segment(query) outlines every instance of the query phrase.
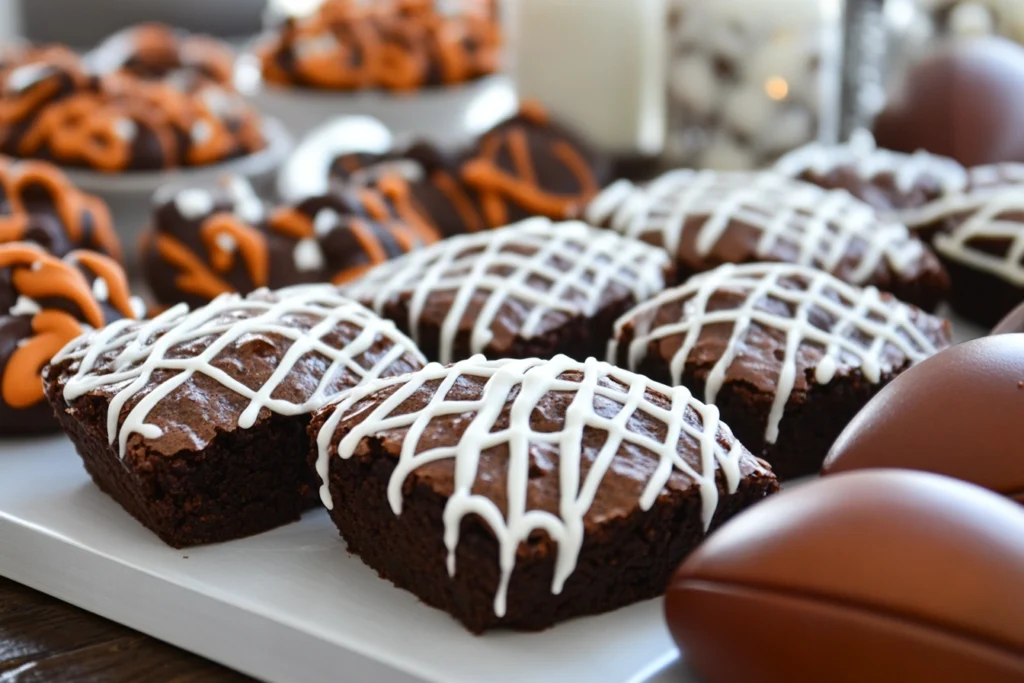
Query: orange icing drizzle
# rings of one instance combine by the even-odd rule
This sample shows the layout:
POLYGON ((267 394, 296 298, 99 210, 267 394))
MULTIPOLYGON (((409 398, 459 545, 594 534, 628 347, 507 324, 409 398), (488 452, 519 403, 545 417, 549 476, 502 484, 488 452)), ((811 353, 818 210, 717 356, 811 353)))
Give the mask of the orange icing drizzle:
MULTIPOLYGON (((81 250, 71 252, 65 260, 59 259, 32 245, 16 243, 0 245, 0 268, 12 268, 12 282, 17 293, 40 302, 54 297, 70 301, 80 310, 86 323, 97 328, 106 323, 103 311, 86 278, 73 264, 78 263, 106 281, 111 305, 125 317, 134 317, 125 273, 115 261, 98 253, 81 250)), ((83 332, 82 325, 75 316, 57 309, 44 309, 34 315, 31 322, 33 335, 18 346, 9 359, 4 369, 0 387, 4 401, 14 409, 29 408, 43 399, 42 369, 57 351, 83 332)))
POLYGON ((175 286, 182 291, 207 299, 212 300, 221 294, 236 291, 230 284, 215 274, 199 256, 191 251, 187 246, 172 236, 164 233, 157 233, 154 238, 156 249, 161 259, 178 271, 175 281, 175 286))
POLYGON ((252 152, 265 146, 258 119, 250 109, 239 109, 239 131, 235 135, 226 122, 209 109, 198 93, 186 93, 165 82, 143 80, 125 74, 116 74, 104 78, 98 91, 77 93, 46 106, 19 142, 19 155, 32 156, 47 150, 62 162, 81 163, 108 172, 124 170, 131 163, 132 139, 119 135, 118 126, 126 124, 149 131, 157 140, 166 168, 182 162, 191 165, 212 164, 241 151, 252 152), (179 139, 183 136, 191 141, 182 160, 179 139), (200 128, 204 131, 200 139, 192 133, 200 128))
POLYGON ((0 163, 0 186, 9 206, 10 215, 0 215, 0 242, 18 241, 23 239, 30 222, 30 216, 23 197, 28 188, 43 187, 53 203, 58 217, 71 242, 78 244, 83 238, 85 218, 90 217, 93 229, 90 244, 117 259, 121 256, 120 245, 113 227, 109 209, 100 198, 83 193, 73 186, 64 174, 50 164, 33 161, 22 161, 15 165, 0 163))
POLYGON ((363 3, 352 0, 327 0, 313 16, 289 22, 278 37, 262 53, 264 79, 284 85, 293 81, 329 89, 356 89, 380 86, 396 90, 412 90, 425 84, 435 63, 443 83, 456 83, 497 71, 500 33, 493 15, 472 11, 453 17, 440 15, 430 0, 378 0, 372 3, 363 3), (280 66, 277 57, 287 53, 294 76, 280 66), (301 52, 298 45, 316 43, 314 48, 301 52))
MULTIPOLYGON (((519 127, 511 126, 502 133, 489 133, 482 141, 479 155, 462 166, 461 175, 463 181, 478 192, 480 204, 487 224, 494 229, 508 223, 508 203, 513 201, 529 213, 557 218, 567 218, 599 192, 598 184, 585 158, 566 140, 557 140, 552 147, 552 153, 573 175, 580 187, 579 193, 572 195, 557 195, 543 190, 537 185, 535 169, 530 153, 526 131, 519 127), (508 149, 513 168, 511 172, 502 169, 496 162, 504 146, 508 149)), ((535 123, 547 118, 533 105, 528 105, 523 112, 527 119, 535 123)))
POLYGON ((429 215, 413 196, 408 183, 403 177, 395 173, 385 173, 378 182, 377 188, 393 207, 399 219, 403 221, 409 226, 427 243, 435 241, 440 232, 436 225, 430 220, 429 215))
POLYGON ((0 70, 0 127, 18 124, 38 111, 60 92, 62 85, 62 76, 70 80, 73 88, 78 89, 86 86, 89 80, 77 55, 65 48, 57 46, 30 49, 19 55, 8 65, 0 70), (53 73, 48 74, 31 87, 15 96, 4 89, 9 79, 18 69, 33 65, 48 66, 53 67, 53 73))
POLYGON ((247 272, 255 287, 259 288, 268 285, 269 258, 267 245, 262 235, 254 228, 230 213, 218 213, 205 220, 200 229, 199 236, 210 256, 211 265, 219 272, 224 273, 234 266, 236 251, 241 254, 247 272), (231 245, 226 247, 225 242, 231 245))
POLYGON ((143 23, 129 30, 132 50, 127 59, 135 58, 140 63, 157 71, 184 67, 200 69, 216 82, 226 85, 231 85, 234 62, 234 56, 230 48, 214 38, 200 35, 182 35, 165 25, 158 23, 143 23))

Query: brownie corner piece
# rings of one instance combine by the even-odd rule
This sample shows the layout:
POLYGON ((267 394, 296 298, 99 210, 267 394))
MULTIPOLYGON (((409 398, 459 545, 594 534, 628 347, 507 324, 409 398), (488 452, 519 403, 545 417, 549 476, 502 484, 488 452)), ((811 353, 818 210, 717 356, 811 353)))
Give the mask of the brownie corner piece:
POLYGON ((538 359, 486 361, 478 357, 446 367, 434 364, 417 373, 357 390, 315 416, 310 430, 326 503, 349 549, 385 579, 452 615, 475 634, 494 628, 541 630, 576 616, 602 613, 662 594, 674 568, 712 529, 779 488, 771 469, 742 448, 716 417, 681 388, 674 390, 598 361, 582 363, 560 356, 547 362, 538 359), (603 453, 604 438, 616 439, 611 421, 630 401, 630 386, 643 395, 618 446, 603 453), (561 504, 560 476, 579 477, 578 514, 561 504), (586 430, 568 397, 595 389, 586 430), (544 437, 564 430, 579 438, 578 450, 544 437), (432 400, 443 386, 448 387, 443 409, 432 400), (663 458, 679 458, 668 470, 658 467, 663 458), (668 440, 674 424, 681 436, 670 446, 668 440), (713 440, 698 440, 705 428, 716 434, 713 440), (473 481, 460 479, 472 470, 473 481))
POLYGON ((123 321, 85 335, 64 349, 44 371, 45 394, 97 486, 170 546, 179 547, 225 541, 259 533, 298 519, 302 511, 315 503, 316 479, 306 460, 310 414, 332 394, 378 377, 402 374, 422 367, 422 355, 393 325, 328 287, 303 287, 273 293, 261 290, 248 296, 225 295, 200 308, 175 307, 149 321, 123 321))

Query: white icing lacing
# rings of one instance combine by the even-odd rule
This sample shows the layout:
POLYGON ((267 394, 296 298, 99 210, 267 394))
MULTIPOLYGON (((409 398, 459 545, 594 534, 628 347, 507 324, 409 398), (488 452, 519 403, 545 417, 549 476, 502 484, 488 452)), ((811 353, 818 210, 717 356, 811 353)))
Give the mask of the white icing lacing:
POLYGON ((868 280, 884 259, 895 272, 903 272, 925 252, 923 247, 902 224, 881 220, 871 207, 844 191, 828 191, 811 184, 768 172, 753 173, 677 170, 665 174, 642 188, 622 179, 609 187, 588 206, 587 217, 591 223, 608 226, 624 235, 645 239, 655 236, 669 253, 678 254, 685 229, 694 230, 697 255, 704 258, 710 254, 734 221, 762 233, 754 253, 760 259, 770 258, 779 244, 787 245, 797 252, 795 263, 834 271, 845 262, 854 266, 849 278, 858 285, 868 280), (694 217, 702 220, 698 228, 686 224, 694 217))
POLYGON ((69 402, 87 393, 106 387, 117 393, 109 401, 107 420, 108 442, 118 439, 120 455, 123 459, 128 437, 135 432, 148 439, 160 438, 162 429, 145 421, 155 406, 199 372, 250 401, 237 420, 243 430, 252 426, 263 408, 285 416, 309 413, 327 401, 326 390, 344 368, 366 381, 377 378, 405 354, 425 363, 416 346, 393 326, 357 303, 337 294, 331 286, 304 286, 278 291, 274 300, 266 300, 266 289, 246 298, 228 293, 191 312, 181 303, 147 322, 122 320, 73 341, 54 357, 54 364, 71 358, 78 361, 77 367, 64 386, 64 399, 69 402), (274 372, 256 391, 212 364, 219 354, 240 344, 253 335, 274 335, 292 342, 274 372), (300 404, 271 396, 286 381, 296 363, 309 353, 319 353, 331 361, 314 391, 300 404), (382 337, 394 344, 371 368, 364 368, 356 361, 382 337), (340 349, 322 340, 345 322, 359 328, 360 332, 340 349), (175 357, 185 343, 210 338, 197 355, 175 357), (118 430, 119 418, 126 403, 144 390, 145 394, 123 419, 118 430), (298 316, 309 317, 319 321, 307 330, 290 321, 298 316), (162 380, 153 380, 154 372, 178 371, 162 380), (105 358, 116 355, 109 364, 105 358))
POLYGON ((950 193, 920 207, 901 211, 901 219, 908 225, 914 228, 933 225, 960 213, 976 210, 978 206, 990 198, 1012 191, 1019 193, 1024 190, 1024 164, 1014 163, 1002 163, 975 167, 968 170, 968 184, 964 190, 950 193))
POLYGON ((408 327, 417 342, 419 322, 432 294, 453 291, 453 301, 441 327, 439 361, 451 362, 455 337, 476 293, 486 293, 487 298, 474 319, 470 342, 472 354, 483 352, 493 338, 492 324, 504 306, 514 301, 530 307, 518 334, 526 340, 536 336, 546 315, 553 313, 594 315, 607 288, 617 284, 630 291, 639 302, 664 288, 664 270, 670 262, 663 250, 576 222, 553 223, 545 218, 535 218, 497 230, 453 237, 379 266, 344 291, 349 297, 372 302, 372 308, 381 313, 388 301, 404 293, 412 293, 408 305, 408 327))
POLYGON ((398 387, 393 393, 376 404, 361 422, 351 427, 338 444, 338 456, 350 459, 363 438, 406 429, 398 462, 388 484, 388 500, 395 515, 402 514, 404 483, 409 475, 423 465, 445 459, 454 459, 454 488, 443 513, 449 573, 453 577, 461 522, 468 515, 477 515, 488 524, 499 541, 501 577, 493 608, 499 617, 505 614, 508 583, 515 565, 517 547, 536 530, 543 530, 558 545, 552 592, 558 595, 574 570, 583 541, 585 517, 618 451, 627 443, 646 450, 659 461, 639 500, 640 509, 650 510, 675 470, 697 482, 702 502, 702 518, 706 531, 718 506, 719 494, 715 476, 720 467, 729 493, 736 492, 741 478, 740 459, 746 451, 735 441, 716 408, 697 401, 685 387, 671 388, 592 358, 582 363, 560 355, 548 362, 540 359, 486 361, 481 355, 446 367, 434 362, 421 371, 399 378, 378 380, 344 394, 317 436, 318 452, 317 471, 322 479, 321 498, 330 510, 334 504, 328 485, 330 446, 340 422, 356 404, 384 389, 398 387), (558 449, 559 514, 526 509, 531 448, 558 449), (502 445, 508 445, 507 515, 489 498, 472 493, 482 452, 502 445), (531 416, 546 394, 563 391, 574 394, 559 432, 536 432, 531 427, 531 416), (455 415, 471 420, 457 445, 419 448, 421 436, 434 419, 455 415), (448 401, 448 392, 463 377, 483 378, 487 381, 478 400, 448 401), (607 438, 581 482, 584 429, 607 432, 607 438), (665 424, 664 440, 628 429, 629 419, 639 412, 665 424), (395 414, 408 399, 430 382, 441 382, 423 409, 395 414), (693 468, 679 453, 695 441, 699 445, 700 471, 693 468), (597 414, 594 404, 598 400, 620 406, 613 419, 597 414), (665 409, 649 400, 648 392, 663 395, 671 406, 665 409), (507 428, 494 430, 498 418, 511 403, 507 428), (569 371, 583 375, 579 380, 560 377, 569 371), (721 433, 730 445, 727 451, 716 438, 721 433))
POLYGON ((884 176, 890 176, 897 190, 903 193, 910 193, 923 182, 930 181, 936 182, 943 193, 963 191, 968 182, 968 174, 962 165, 950 158, 932 154, 923 150, 909 154, 878 148, 871 133, 862 129, 857 131, 848 144, 832 145, 812 143, 797 149, 782 157, 774 167, 775 171, 787 176, 795 178, 807 172, 824 177, 841 168, 850 168, 863 181, 872 181, 884 176))
MULTIPOLYGON (((704 399, 713 404, 752 326, 778 329, 786 334, 785 356, 780 360, 780 373, 765 435, 767 443, 776 443, 782 418, 797 378, 799 346, 811 343, 825 348, 825 353, 815 368, 815 382, 827 385, 841 368, 859 368, 864 378, 873 383, 881 381, 883 355, 887 346, 895 347, 915 365, 938 351, 937 347, 911 320, 913 308, 895 299, 884 300, 875 287, 857 288, 819 270, 786 264, 754 264, 739 266, 728 264, 690 279, 685 285, 668 290, 628 312, 616 322, 616 340, 628 322, 633 324, 635 335, 628 349, 628 367, 635 370, 643 361, 650 344, 666 338, 686 336, 669 364, 672 383, 681 383, 687 360, 706 327, 717 324, 732 324, 732 332, 725 349, 708 376, 704 399), (675 323, 651 327, 661 306, 685 300, 684 318, 675 323), (707 310, 714 293, 723 291, 746 294, 743 303, 735 308, 707 310), (787 303, 792 310, 792 317, 782 317, 763 307, 768 298, 787 303), (832 320, 829 329, 818 328, 807 319, 813 308, 826 312, 832 320), (825 294, 838 295, 838 300, 825 294)), ((610 342, 609 359, 617 358, 618 342, 610 342)))
POLYGON ((964 220, 950 234, 940 233, 934 238, 934 247, 942 256, 951 260, 994 275, 1018 287, 1024 287, 1024 201, 1024 193, 1017 188, 992 194, 960 197, 955 209, 949 209, 950 216, 965 215, 964 220), (988 253, 978 248, 976 244, 978 240, 987 242, 993 241, 1006 249, 1002 255, 988 253), (1015 214, 1017 218, 1007 218, 1006 214, 1015 214))

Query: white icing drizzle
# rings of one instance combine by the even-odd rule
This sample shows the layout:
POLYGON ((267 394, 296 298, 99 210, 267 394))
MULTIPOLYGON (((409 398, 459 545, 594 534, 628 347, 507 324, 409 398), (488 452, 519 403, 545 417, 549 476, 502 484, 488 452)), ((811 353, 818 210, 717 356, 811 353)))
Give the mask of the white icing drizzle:
POLYGON ((671 388, 592 358, 582 363, 560 355, 549 361, 536 359, 487 361, 480 355, 447 367, 434 363, 405 377, 379 380, 344 394, 317 436, 318 452, 317 471, 322 479, 321 496, 329 510, 334 505, 328 484, 330 446, 340 423, 357 404, 381 390, 398 387, 389 397, 359 411, 370 413, 347 432, 338 445, 338 456, 350 459, 363 438, 406 429, 398 462, 388 484, 388 500, 395 515, 402 514, 404 482, 419 467, 445 458, 454 460, 455 484, 443 514, 449 576, 454 576, 461 521, 468 515, 479 515, 492 529, 499 542, 501 578, 494 604, 495 614, 505 615, 508 584, 515 565, 517 547, 536 530, 544 530, 558 546, 552 592, 558 595, 575 568, 584 538, 584 519, 619 450, 627 443, 644 449, 659 461, 637 504, 645 511, 652 507, 673 473, 679 471, 697 483, 702 501, 702 520, 707 531, 720 501, 715 472, 721 469, 729 494, 737 490, 741 477, 740 459, 746 452, 733 438, 728 426, 720 422, 718 409, 695 400, 685 387, 671 388), (539 446, 558 450, 559 514, 527 509, 530 451, 539 446), (509 450, 506 516, 491 499, 472 493, 482 452, 506 443, 509 450), (530 417, 545 395, 556 391, 574 394, 559 432, 537 432, 531 428, 530 417), (420 446, 421 436, 432 420, 455 414, 471 421, 456 445, 441 447, 420 446), (446 401, 449 391, 461 377, 481 378, 487 382, 478 401, 446 401), (584 429, 604 431, 608 435, 586 476, 582 477, 584 429), (639 411, 666 425, 664 440, 628 429, 628 421, 639 411), (395 414, 405 401, 430 382, 440 382, 428 404, 419 410, 395 414), (682 440, 699 445, 700 470, 693 468, 680 454, 682 440), (613 419, 599 415, 594 409, 595 399, 621 406, 613 419), (510 407, 508 428, 494 431, 494 425, 508 403, 510 407), (650 401, 647 392, 662 394, 671 406, 666 409, 650 401), (726 450, 716 438, 721 432, 731 446, 726 450), (579 380, 561 377, 570 371, 583 375, 579 380))
MULTIPOLYGON (((643 361, 649 344, 665 338, 684 336, 683 342, 668 364, 672 381, 680 384, 685 366, 704 329, 715 324, 732 324, 732 332, 724 352, 708 375, 704 399, 713 404, 726 379, 727 372, 739 353, 752 326, 778 329, 786 334, 786 344, 765 436, 768 443, 774 443, 798 374, 797 357, 801 344, 824 346, 826 352, 815 368, 815 382, 827 385, 841 368, 858 368, 866 380, 876 384, 881 380, 885 348, 894 347, 915 365, 938 351, 935 345, 911 320, 913 308, 895 299, 884 300, 875 287, 857 288, 819 270, 788 264, 752 264, 739 266, 727 264, 693 278, 680 287, 672 288, 633 309, 616 321, 616 341, 627 324, 633 322, 635 335, 628 349, 628 367, 635 370, 643 361), (657 311, 668 303, 686 301, 684 318, 675 323, 652 327, 657 311), (734 308, 707 310, 713 294, 722 291, 745 293, 744 303, 734 308), (794 310, 792 317, 783 317, 764 309, 763 302, 768 298, 788 303, 794 310), (835 320, 828 330, 811 324, 808 317, 813 308, 823 310, 835 320), (841 301, 825 296, 826 292, 836 293, 841 301)), ((610 342, 609 359, 614 361, 618 354, 618 341, 610 342)))
POLYGON ((28 316, 33 316, 42 311, 41 306, 34 300, 23 295, 19 295, 16 300, 15 304, 8 309, 8 315, 15 316, 25 315, 28 316))
POLYGON ((1018 188, 972 196, 965 195, 948 202, 947 217, 964 215, 963 222, 949 233, 939 233, 934 240, 934 246, 937 252, 946 258, 993 275, 1018 287, 1024 287, 1024 221, 1024 193, 1018 188), (985 252, 975 246, 977 240, 1004 242, 1009 243, 1004 254, 998 255, 985 252), (1017 214, 1018 218, 1007 218, 1006 214, 1017 214))
POLYGON ((311 412, 327 401, 326 391, 343 367, 365 381, 376 379, 405 354, 425 363, 417 347, 390 322, 383 320, 357 303, 337 294, 332 286, 309 286, 284 289, 271 298, 264 289, 244 298, 236 294, 224 294, 207 305, 190 312, 183 303, 146 322, 122 320, 73 341, 54 357, 54 364, 69 359, 77 360, 77 368, 64 385, 64 398, 70 402, 87 393, 101 389, 115 392, 109 403, 107 417, 108 440, 112 444, 117 438, 122 459, 129 436, 136 433, 147 439, 160 438, 163 429, 146 421, 154 407, 197 374, 203 374, 250 401, 237 422, 243 430, 252 426, 263 408, 285 416, 311 412), (292 342, 271 377, 255 391, 211 363, 222 353, 255 335, 272 334, 292 342), (275 390, 286 382, 296 363, 308 353, 320 353, 331 361, 314 391, 301 404, 273 397, 275 390), (381 337, 394 345, 371 369, 364 368, 355 361, 381 337), (337 348, 322 339, 346 322, 361 330, 343 347, 337 348), (211 341, 184 357, 177 357, 183 344, 208 337, 211 341), (297 316, 309 316, 319 321, 305 331, 289 321, 297 316), (128 401, 144 391, 145 395, 120 419, 122 411, 128 401), (159 382, 152 377, 158 371, 177 371, 159 382), (112 363, 104 360, 113 353, 112 363))
POLYGON ((880 219, 871 207, 844 191, 828 191, 811 184, 768 172, 748 173, 678 170, 667 173, 645 186, 639 187, 623 179, 614 183, 596 198, 587 208, 587 218, 590 223, 608 226, 628 237, 646 238, 656 234, 669 254, 678 254, 687 221, 697 216, 704 221, 696 230, 696 252, 701 257, 708 256, 734 220, 758 231, 762 234, 754 252, 758 258, 769 258, 778 244, 788 244, 797 251, 795 263, 833 271, 847 261, 855 265, 848 277, 857 285, 866 282, 884 260, 895 272, 903 272, 924 253, 923 245, 912 237, 905 226, 880 219))
POLYGON ((195 220, 208 215, 213 211, 215 204, 213 196, 207 190, 196 188, 189 188, 180 191, 174 195, 173 200, 175 207, 180 215, 187 220, 195 220))
POLYGON ((901 218, 908 225, 914 228, 933 225, 961 213, 975 211, 990 199, 1006 193, 1015 191, 1019 193, 1024 190, 1024 164, 1014 163, 1003 163, 974 167, 968 170, 968 186, 960 191, 949 193, 920 207, 901 212, 901 218))
POLYGON ((412 293, 409 302, 409 328, 416 339, 420 320, 432 293, 447 291, 456 293, 441 328, 439 359, 443 364, 451 361, 455 336, 476 292, 487 292, 487 298, 476 317, 471 334, 471 353, 481 353, 493 338, 492 324, 506 302, 517 301, 530 308, 518 333, 527 340, 536 335, 545 316, 553 312, 590 315, 596 314, 603 293, 615 283, 630 291, 639 302, 664 288, 664 269, 670 261, 662 250, 577 222, 554 223, 545 218, 534 218, 501 229, 453 237, 381 265, 345 290, 347 296, 369 302, 380 313, 388 301, 402 293, 412 293), (583 295, 583 302, 569 300, 572 294, 583 295))
POLYGON ((311 272, 320 270, 324 267, 325 261, 319 242, 315 239, 307 238, 298 241, 293 250, 293 259, 296 269, 301 272, 311 272))
POLYGON ((109 297, 109 286, 105 279, 101 277, 96 277, 92 284, 92 291, 94 296, 98 302, 106 302, 109 297))
POLYGON ((861 180, 871 181, 883 176, 891 176, 896 189, 903 193, 910 193, 924 181, 931 180, 937 183, 944 193, 963 191, 968 181, 968 174, 962 165, 950 158, 932 154, 922 149, 910 154, 879 148, 870 132, 862 129, 856 132, 848 144, 830 145, 811 143, 795 150, 782 157, 774 167, 775 171, 787 176, 795 178, 807 172, 824 177, 841 168, 851 168, 861 180))
POLYGON ((264 205, 257 195, 248 179, 242 176, 229 176, 222 181, 222 186, 227 190, 234 208, 234 213, 245 221, 254 224, 262 220, 265 214, 264 205))

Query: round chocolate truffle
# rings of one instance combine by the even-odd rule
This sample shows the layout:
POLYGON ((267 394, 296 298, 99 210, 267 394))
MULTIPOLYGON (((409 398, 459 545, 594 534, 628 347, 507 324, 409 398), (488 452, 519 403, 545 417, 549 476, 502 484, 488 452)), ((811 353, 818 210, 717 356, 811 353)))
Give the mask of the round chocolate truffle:
POLYGON ((39 246, 24 242, 0 243, 0 435, 56 431, 57 423, 43 393, 42 369, 61 348, 89 328, 99 328, 116 319, 140 317, 142 303, 130 297, 126 275, 115 261, 99 253, 83 250, 73 251, 61 259, 45 252, 39 246))
POLYGON ((1002 37, 954 40, 909 70, 887 107, 875 122, 875 134, 880 146, 899 151, 910 152, 920 149, 950 157, 967 166, 972 166, 1008 161, 1024 161, 1024 128, 1019 124, 1024 116, 1024 47, 1002 37))
POLYGON ((1019 457, 1019 447, 1024 435, 1024 335, 1017 334, 983 338, 952 347, 903 374, 878 395, 849 425, 832 448, 822 470, 826 475, 852 470, 883 467, 931 471, 969 481, 1024 503, 1024 458, 1019 457))
POLYGON ((666 613, 669 626, 687 661, 707 683, 767 682, 778 683, 906 683, 910 681, 1016 683, 1024 679, 1024 630, 1020 597, 1024 592, 1024 510, 985 490, 944 477, 917 472, 871 471, 826 478, 767 500, 740 515, 710 537, 678 570, 667 590, 666 613))

